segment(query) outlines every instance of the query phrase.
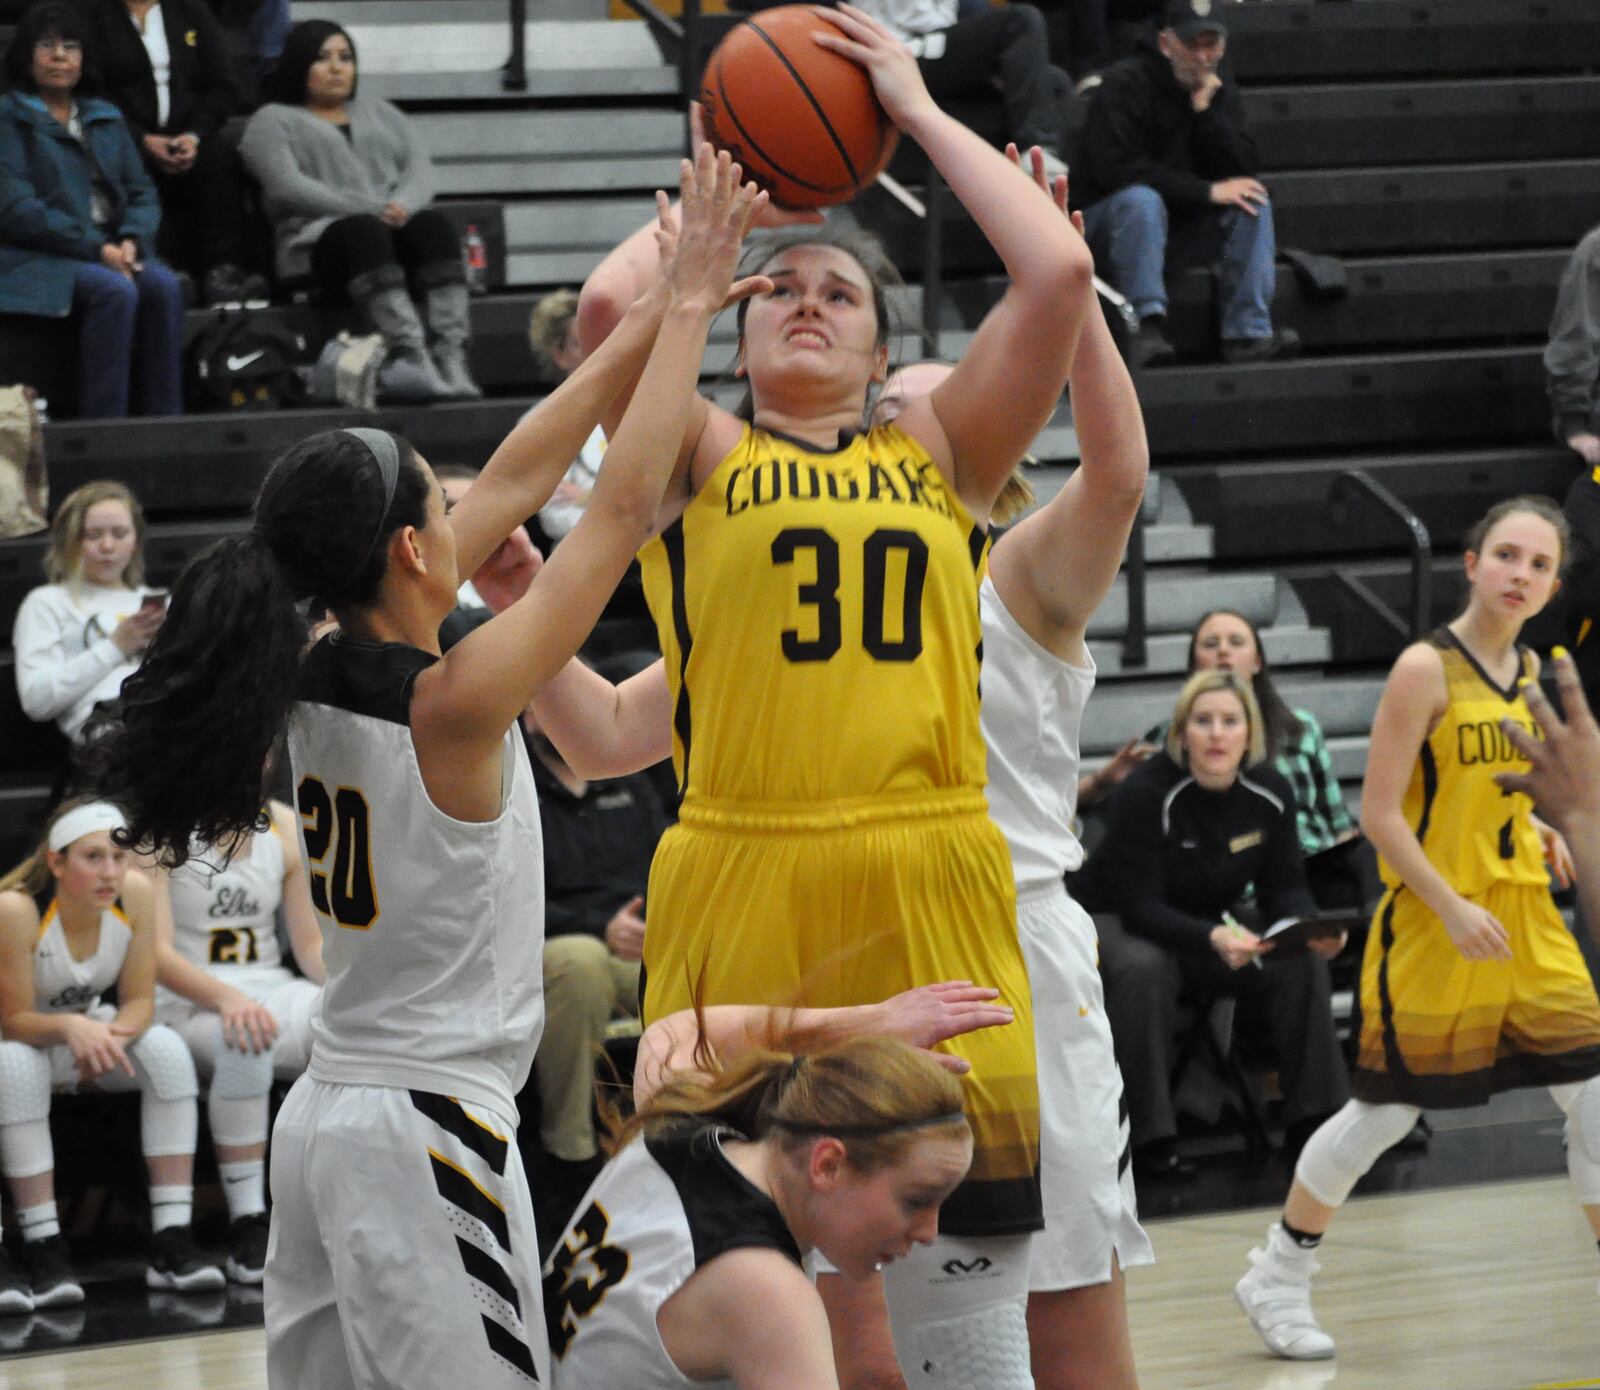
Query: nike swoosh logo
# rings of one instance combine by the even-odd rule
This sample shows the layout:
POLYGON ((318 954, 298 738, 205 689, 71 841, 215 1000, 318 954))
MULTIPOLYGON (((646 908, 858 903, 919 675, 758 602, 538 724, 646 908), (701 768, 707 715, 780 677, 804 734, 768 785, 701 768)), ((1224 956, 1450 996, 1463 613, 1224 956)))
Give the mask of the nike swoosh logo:
POLYGON ((230 371, 239 371, 264 356, 265 348, 247 355, 238 357, 230 355, 227 359, 227 366, 230 371))

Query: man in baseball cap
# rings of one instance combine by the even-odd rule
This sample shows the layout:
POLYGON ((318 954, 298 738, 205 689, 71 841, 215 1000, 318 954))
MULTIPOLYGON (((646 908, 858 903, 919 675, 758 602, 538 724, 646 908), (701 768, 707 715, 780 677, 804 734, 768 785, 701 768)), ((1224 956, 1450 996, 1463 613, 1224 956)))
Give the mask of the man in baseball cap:
POLYGON ((1072 166, 1074 204, 1082 203, 1088 239, 1102 274, 1131 301, 1141 321, 1129 353, 1136 366, 1156 366, 1177 356, 1165 331, 1167 276, 1197 265, 1213 266, 1218 277, 1222 360, 1236 364, 1297 356, 1300 339, 1290 330, 1274 330, 1269 314, 1275 288, 1275 235, 1269 193, 1258 179, 1259 156, 1236 89, 1218 71, 1228 43, 1219 0, 1170 0, 1130 57, 1108 68, 1094 95, 1072 166))

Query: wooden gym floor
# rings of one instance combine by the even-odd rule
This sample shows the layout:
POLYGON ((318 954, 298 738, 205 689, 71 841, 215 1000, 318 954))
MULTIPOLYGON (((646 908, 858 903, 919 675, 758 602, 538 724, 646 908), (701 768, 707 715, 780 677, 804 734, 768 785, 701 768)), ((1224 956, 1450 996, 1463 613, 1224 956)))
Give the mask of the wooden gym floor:
MULTIPOLYGON (((1269 1357, 1233 1303, 1231 1286, 1273 1214, 1271 1208, 1155 1221, 1151 1225, 1160 1264, 1130 1276, 1132 1321, 1142 1383, 1149 1390, 1550 1390, 1600 1389, 1600 1256, 1562 1178, 1543 1178, 1355 1199, 1342 1214, 1326 1253, 1315 1299, 1323 1325, 1341 1342, 1336 1362, 1295 1364, 1269 1357)), ((262 1331, 247 1329, 0 1360, 0 1390, 262 1390, 265 1383, 262 1331)))

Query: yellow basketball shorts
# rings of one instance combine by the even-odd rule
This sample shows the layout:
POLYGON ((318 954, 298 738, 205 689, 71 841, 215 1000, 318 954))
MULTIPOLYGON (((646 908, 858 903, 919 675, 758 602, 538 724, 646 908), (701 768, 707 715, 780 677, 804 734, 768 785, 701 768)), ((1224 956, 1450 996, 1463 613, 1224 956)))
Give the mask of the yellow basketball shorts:
POLYGON ((1576 942, 1543 885, 1495 884, 1473 901, 1491 912, 1508 931, 1512 954, 1510 961, 1467 961, 1457 952, 1440 920, 1405 886, 1390 889, 1380 902, 1367 943, 1361 980, 1362 1032, 1352 1088, 1358 1099, 1375 1103, 1399 1102, 1432 1109, 1479 1105, 1500 1090, 1579 1081, 1600 1073, 1600 1000, 1576 942))
POLYGON ((1016 928, 1014 888, 1008 850, 980 791, 962 789, 828 803, 813 808, 686 799, 679 823, 662 838, 652 866, 647 903, 645 1018, 651 1020, 700 1003, 833 1008, 874 1003, 916 986, 957 978, 995 987, 1016 1013, 1012 1024, 965 1035, 940 1046, 972 1064, 964 1084, 976 1151, 968 1179, 942 1208, 941 1230, 967 1236, 1036 1230, 1042 1223, 1038 1182, 1039 1119, 1031 998, 1016 928))

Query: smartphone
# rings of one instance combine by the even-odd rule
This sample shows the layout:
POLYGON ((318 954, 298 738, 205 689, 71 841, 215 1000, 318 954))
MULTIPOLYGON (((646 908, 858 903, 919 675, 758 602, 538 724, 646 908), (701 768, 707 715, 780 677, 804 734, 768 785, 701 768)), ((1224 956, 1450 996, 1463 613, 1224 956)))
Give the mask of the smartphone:
POLYGON ((147 612, 160 610, 164 611, 168 605, 169 597, 169 591, 162 589, 148 591, 141 600, 140 611, 147 612))

